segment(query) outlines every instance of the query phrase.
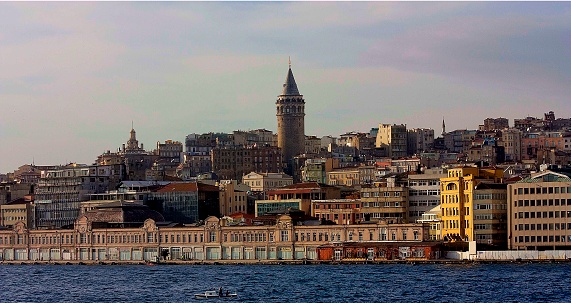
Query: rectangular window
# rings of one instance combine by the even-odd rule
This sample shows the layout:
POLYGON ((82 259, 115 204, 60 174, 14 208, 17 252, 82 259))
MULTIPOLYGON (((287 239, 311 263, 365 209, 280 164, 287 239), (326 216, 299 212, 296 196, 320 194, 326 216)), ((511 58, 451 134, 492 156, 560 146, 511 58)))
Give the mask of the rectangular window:
POLYGON ((282 230, 280 234, 281 234, 281 240, 282 242, 289 241, 289 231, 287 230, 282 230))

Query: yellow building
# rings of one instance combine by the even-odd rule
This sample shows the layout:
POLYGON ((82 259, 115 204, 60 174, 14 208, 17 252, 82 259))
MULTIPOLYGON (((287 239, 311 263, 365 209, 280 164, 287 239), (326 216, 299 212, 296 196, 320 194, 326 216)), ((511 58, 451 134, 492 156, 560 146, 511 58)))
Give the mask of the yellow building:
POLYGON ((482 182, 499 183, 503 177, 503 170, 495 168, 461 167, 448 170, 447 177, 441 178, 441 200, 442 236, 444 240, 461 241, 474 241, 474 231, 473 227, 474 221, 473 193, 475 186, 482 182))

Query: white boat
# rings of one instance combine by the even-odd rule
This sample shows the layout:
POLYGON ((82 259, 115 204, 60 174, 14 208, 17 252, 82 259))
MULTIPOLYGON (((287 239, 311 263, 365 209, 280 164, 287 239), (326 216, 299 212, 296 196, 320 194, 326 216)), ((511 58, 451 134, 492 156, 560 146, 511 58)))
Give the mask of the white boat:
POLYGON ((198 299, 222 298, 235 298, 237 297, 237 293, 232 293, 227 290, 222 290, 224 289, 220 288, 217 290, 212 290, 203 292, 205 293, 195 294, 195 298, 198 299))

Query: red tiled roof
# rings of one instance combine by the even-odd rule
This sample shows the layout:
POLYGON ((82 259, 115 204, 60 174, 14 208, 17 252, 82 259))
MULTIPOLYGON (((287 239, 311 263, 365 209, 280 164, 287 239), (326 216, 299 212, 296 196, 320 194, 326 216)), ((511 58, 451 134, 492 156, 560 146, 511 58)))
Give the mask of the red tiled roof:
POLYGON ((229 216, 234 219, 243 218, 247 219, 251 219, 255 218, 255 215, 253 214, 249 214, 241 212, 237 212, 239 213, 234 213, 230 215, 229 216))
POLYGON ((514 176, 516 177, 509 178, 504 181, 506 183, 514 183, 522 180, 524 179, 520 176, 514 176))
POLYGON ((219 191, 219 187, 217 186, 201 183, 199 181, 198 186, 198 190, 201 191, 209 191, 213 192, 213 191, 217 192, 219 191))
POLYGON ((285 186, 281 188, 279 188, 276 190, 283 189, 307 189, 316 188, 329 187, 328 185, 320 184, 317 182, 306 182, 304 183, 298 183, 285 186))

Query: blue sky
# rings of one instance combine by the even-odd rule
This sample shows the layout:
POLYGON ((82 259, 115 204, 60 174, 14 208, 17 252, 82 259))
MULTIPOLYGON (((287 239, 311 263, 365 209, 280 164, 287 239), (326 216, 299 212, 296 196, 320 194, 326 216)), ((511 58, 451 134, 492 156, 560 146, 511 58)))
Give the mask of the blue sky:
POLYGON ((262 128, 276 131, 275 102, 286 75, 289 55, 300 93, 306 98, 306 135, 337 135, 350 131, 367 131, 381 123, 403 123, 410 127, 429 127, 439 134, 442 117, 446 119, 447 130, 474 129, 488 117, 522 118, 529 115, 539 117, 552 109, 558 117, 571 118, 571 2, 58 2, 1 2, 0 12, 0 172, 8 172, 34 160, 36 164, 90 163, 105 150, 114 150, 127 141, 132 120, 139 140, 149 150, 159 141, 172 140, 183 141, 188 133, 224 132, 262 128))

